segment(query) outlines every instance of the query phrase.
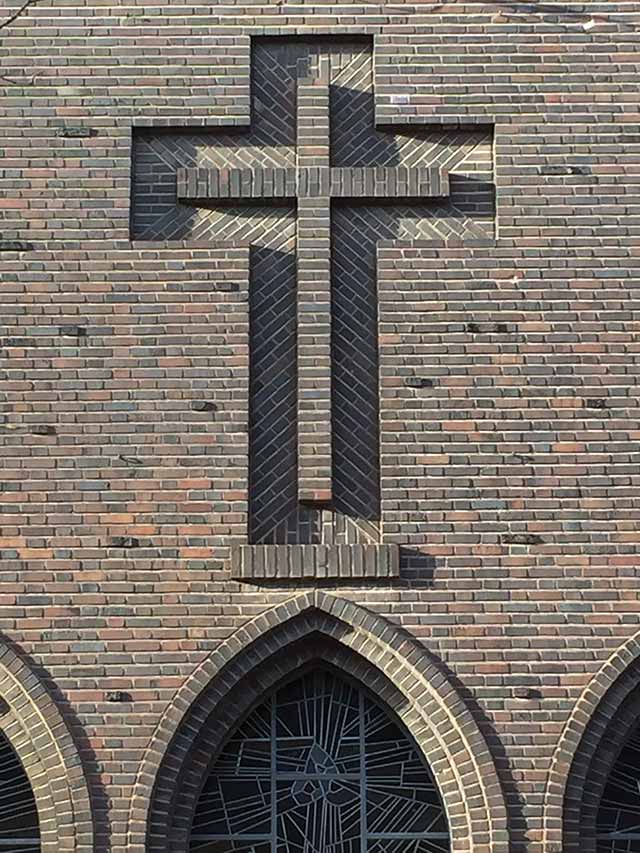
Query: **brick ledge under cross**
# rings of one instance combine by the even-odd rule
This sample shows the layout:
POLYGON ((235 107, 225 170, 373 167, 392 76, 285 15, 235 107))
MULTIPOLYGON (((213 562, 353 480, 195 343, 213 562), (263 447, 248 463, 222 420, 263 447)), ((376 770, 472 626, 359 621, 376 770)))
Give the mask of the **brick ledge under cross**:
POLYGON ((240 580, 254 579, 258 580, 319 579, 358 579, 395 578, 400 576, 399 557, 399 546, 395 544, 362 544, 318 545, 312 544, 294 545, 243 545, 231 546, 231 572, 233 577, 240 580))

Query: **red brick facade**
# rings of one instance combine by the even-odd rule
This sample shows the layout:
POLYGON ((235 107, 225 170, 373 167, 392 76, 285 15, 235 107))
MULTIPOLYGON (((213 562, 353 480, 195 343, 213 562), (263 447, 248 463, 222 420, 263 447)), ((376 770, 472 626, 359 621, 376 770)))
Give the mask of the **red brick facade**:
MULTIPOLYGON (((238 711, 303 662, 321 656, 380 691, 424 750, 440 786, 450 822, 453 853, 595 853, 595 810, 616 750, 640 711, 638 304, 640 154, 638 90, 639 2, 271 3, 117 5, 40 0, 0 30, 0 617, 0 695, 9 707, 0 724, 23 761, 37 796, 44 853, 183 851, 194 797, 207 761, 238 711), (340 562, 315 579, 290 567, 252 578, 252 567, 232 572, 231 547, 249 544, 250 249, 246 241, 131 239, 133 139, 197 127, 232 131, 250 122, 251 38, 319 38, 372 39, 376 121, 398 134, 453 127, 492 135, 495 219, 476 240, 437 234, 377 245, 379 381, 379 528, 358 545, 394 549, 383 578, 340 562)), ((326 494, 327 472, 308 469, 300 490, 326 494)), ((323 401, 318 446, 327 462, 329 417, 323 401)), ((300 372, 298 390, 314 379, 300 372)))

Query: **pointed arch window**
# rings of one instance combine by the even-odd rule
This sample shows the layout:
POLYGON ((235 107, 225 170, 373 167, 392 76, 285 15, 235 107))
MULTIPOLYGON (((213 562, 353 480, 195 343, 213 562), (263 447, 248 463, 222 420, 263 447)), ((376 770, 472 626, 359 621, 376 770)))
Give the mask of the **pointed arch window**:
POLYGON ((620 752, 608 778, 600 804, 597 816, 597 853, 640 853, 640 724, 633 731, 620 752))
POLYGON ((41 853, 38 815, 34 795, 27 775, 17 755, 4 734, 0 731, 0 853, 41 853))
POLYGON ((449 853, 448 823, 433 775, 411 739, 394 717, 365 690, 327 670, 318 668, 279 688, 250 714, 228 740, 205 783, 196 808, 190 842, 190 853, 449 853))

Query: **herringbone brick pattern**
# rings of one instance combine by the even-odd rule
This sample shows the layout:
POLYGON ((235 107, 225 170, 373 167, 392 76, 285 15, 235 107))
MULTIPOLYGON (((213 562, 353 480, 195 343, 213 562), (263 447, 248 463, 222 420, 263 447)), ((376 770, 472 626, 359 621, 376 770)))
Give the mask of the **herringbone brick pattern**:
POLYGON ((345 517, 349 519, 350 536, 365 542, 380 538, 380 490, 377 315, 376 298, 376 246, 380 240, 463 240, 492 236, 494 216, 491 128, 419 130, 396 133, 375 128, 372 51, 368 42, 283 42, 256 39, 252 54, 253 120, 248 134, 144 132, 135 135, 132 232, 141 240, 183 239, 244 242, 253 245, 251 280, 250 487, 249 539, 253 542, 292 542, 292 527, 300 524, 296 541, 342 542, 345 517), (330 330, 331 366, 319 364, 313 338, 303 335, 300 348, 295 343, 305 326, 295 322, 296 274, 313 275, 306 303, 329 304, 329 286, 318 279, 319 249, 313 228, 297 232, 293 196, 313 194, 314 180, 325 195, 326 221, 331 217, 330 316, 310 315, 311 329, 330 330), (336 530, 328 533, 326 510, 299 510, 296 497, 319 495, 331 497, 336 530), (419 198, 426 190, 440 196, 443 186, 449 194, 446 198, 419 198), (412 184, 417 198, 394 203, 394 195, 409 197, 412 184))
POLYGON ((473 218, 455 207, 455 196, 451 205, 394 206, 334 204, 332 222, 333 234, 332 302, 334 310, 333 345, 334 455, 334 498, 337 509, 355 518, 373 521, 380 517, 379 429, 376 258, 376 247, 379 241, 422 239, 441 240, 453 237, 463 240, 491 237, 492 224, 490 200, 480 216, 473 218))
POLYGON ((273 528, 284 519, 294 514, 298 503, 297 484, 295 476, 297 453, 296 411, 297 399, 296 376, 296 284, 295 255, 290 251, 279 251, 261 247, 254 250, 251 257, 250 338, 254 343, 251 351, 249 443, 250 453, 249 480, 249 535, 252 542, 270 542, 273 528))
POLYGON ((371 522, 361 518, 354 518, 340 511, 335 505, 330 508, 321 508, 304 504, 298 504, 294 511, 268 533, 270 534, 262 540, 266 543, 295 544, 322 544, 329 545, 352 544, 374 544, 379 541, 380 533, 378 521, 371 522))
MULTIPOLYGON (((322 657, 371 687, 389 674, 420 749, 447 749, 434 763, 461 795, 449 810, 456 827, 453 849, 517 853, 586 853, 599 846, 590 820, 626 715, 639 717, 640 601, 639 377, 640 177, 638 110, 640 3, 635 0, 298 3, 293 0, 129 3, 122 0, 39 0, 0 31, 0 593, 5 675, 20 689, 2 689, 2 725, 33 780, 46 853, 147 853, 160 840, 173 853, 189 850, 155 828, 189 816, 183 800, 171 809, 173 791, 196 792, 222 729, 294 668, 322 657), (412 208, 402 221, 395 206, 385 234, 429 233, 426 240, 377 244, 382 544, 400 547, 400 578, 244 580, 232 576, 230 549, 247 545, 249 396, 249 299, 262 291, 250 279, 248 250, 221 242, 249 226, 254 265, 271 238, 297 255, 295 202, 175 203, 177 169, 297 169, 296 80, 316 79, 324 52, 331 64, 332 168, 420 167, 419 146, 463 134, 468 141, 494 124, 498 239, 459 243, 456 234, 491 234, 492 142, 489 132, 447 171, 452 194, 412 208), (480 731, 440 712, 433 686, 449 709, 467 708, 480 731), (373 132, 368 117, 357 147, 357 95, 363 112, 386 122, 373 132), (70 731, 73 747, 50 712, 57 707, 70 731), (36 717, 44 720, 53 737, 41 739, 36 717), (158 811, 146 819, 154 786, 158 811), (170 234, 186 242, 161 245, 170 234)), ((295 547, 378 540, 380 523, 294 502, 291 476, 258 535, 295 547)), ((363 204, 361 233, 382 215, 363 204)), ((24 3, 4 0, 0 25, 24 3)), ((283 303, 293 313, 296 281, 292 278, 283 303)), ((268 310, 267 283, 257 309, 268 310)))

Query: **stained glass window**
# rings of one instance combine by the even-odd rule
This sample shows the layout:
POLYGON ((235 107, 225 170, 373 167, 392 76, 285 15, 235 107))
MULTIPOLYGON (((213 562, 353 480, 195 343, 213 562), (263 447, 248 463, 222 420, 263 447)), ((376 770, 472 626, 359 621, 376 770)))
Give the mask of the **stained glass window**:
POLYGON ((0 853, 40 853, 39 822, 34 796, 27 776, 17 755, 2 732, 0 732, 0 853))
POLYGON ((389 713, 360 688, 328 671, 317 669, 277 690, 242 723, 224 747, 201 793, 193 823, 190 850, 196 853, 449 853, 448 822, 432 775, 414 744, 389 713))
POLYGON ((609 777, 601 800, 597 818, 597 853, 640 853, 640 725, 626 742, 615 763, 609 777))

